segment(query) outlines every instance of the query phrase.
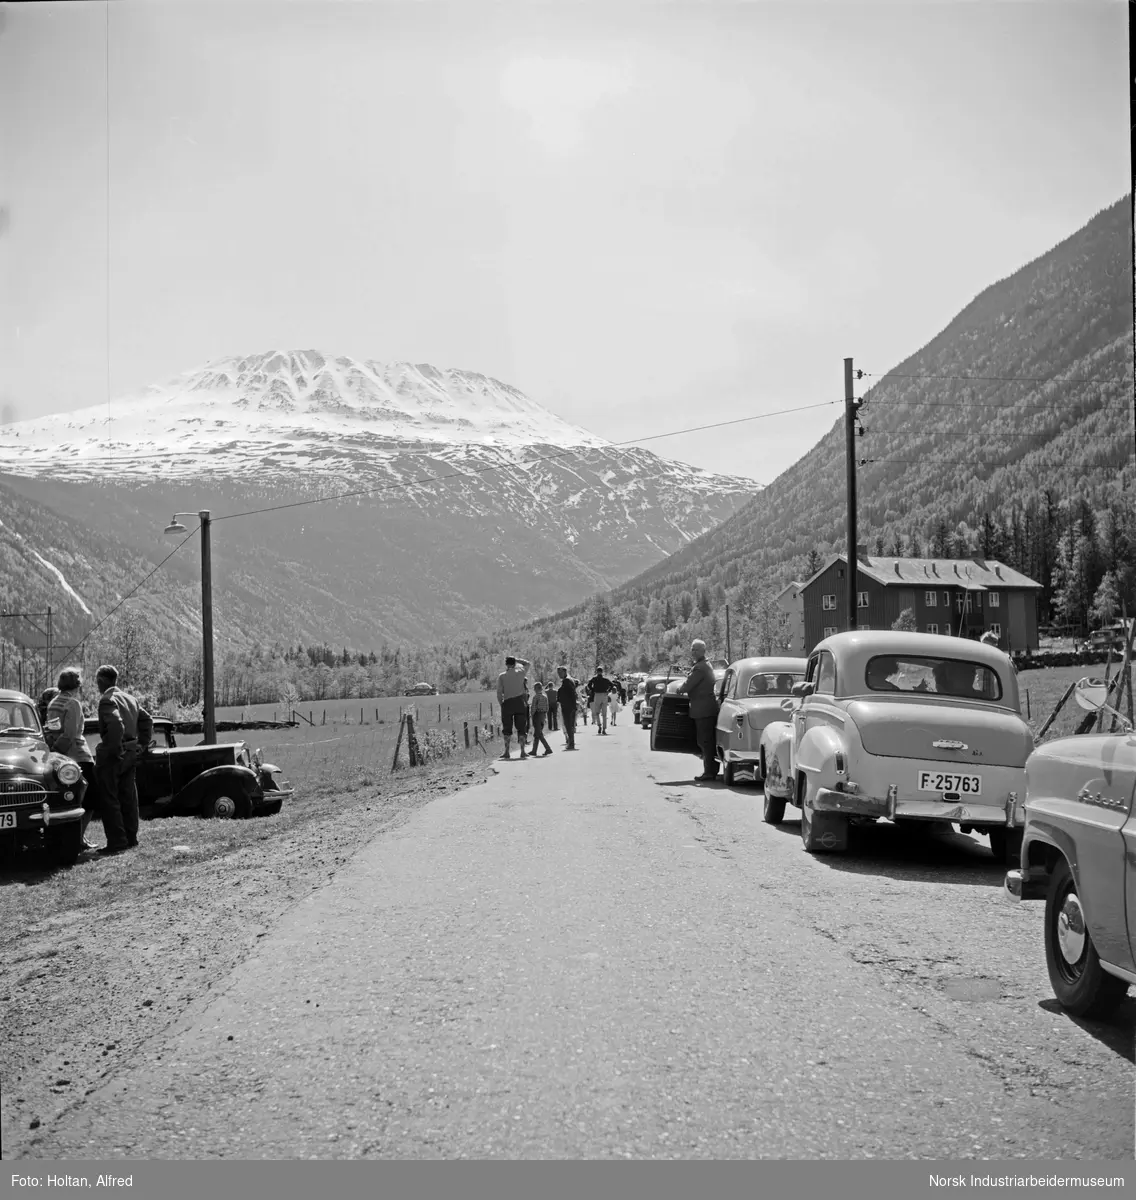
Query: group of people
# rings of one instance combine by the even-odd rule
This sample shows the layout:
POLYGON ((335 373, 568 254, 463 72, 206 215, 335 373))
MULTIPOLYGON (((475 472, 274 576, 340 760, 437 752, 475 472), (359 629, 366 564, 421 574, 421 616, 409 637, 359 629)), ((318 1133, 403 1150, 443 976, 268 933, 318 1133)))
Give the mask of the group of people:
POLYGON ((66 667, 58 676, 57 687, 47 689, 39 699, 40 718, 48 748, 75 761, 82 771, 83 847, 103 855, 116 855, 138 846, 139 804, 135 777, 137 764, 153 738, 153 719, 132 694, 118 687, 118 670, 108 664, 97 669, 99 742, 93 755, 85 738, 81 671, 66 667), (95 815, 101 819, 107 843, 98 848, 87 840, 87 827, 95 815))
MULTIPOLYGON (((528 660, 511 655, 505 658, 505 669, 497 679, 497 691, 504 745, 503 759, 512 759, 512 740, 515 732, 521 758, 549 756, 553 752, 545 735, 545 729, 552 731, 563 728, 565 750, 575 751, 577 720, 580 710, 580 683, 569 675, 567 666, 557 667, 557 679, 544 683, 536 681, 530 686, 526 671, 532 666, 528 660), (527 749, 531 731, 532 747, 527 749)), ((626 704, 626 690, 622 682, 608 679, 601 666, 585 686, 586 705, 582 711, 585 725, 590 710, 597 734, 606 734, 609 710, 613 725, 621 705, 626 704)))

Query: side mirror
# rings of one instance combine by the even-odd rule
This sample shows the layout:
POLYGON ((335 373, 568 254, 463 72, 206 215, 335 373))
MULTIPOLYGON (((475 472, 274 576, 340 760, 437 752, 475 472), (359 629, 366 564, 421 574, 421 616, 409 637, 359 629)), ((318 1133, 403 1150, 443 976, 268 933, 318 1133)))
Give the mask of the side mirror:
POLYGON ((796 697, 803 698, 812 694, 814 690, 814 683, 802 681, 793 685, 791 691, 791 695, 796 697))
POLYGON ((1133 727, 1124 715, 1108 704, 1109 688, 1106 682, 1088 677, 1084 677, 1077 682, 1074 689, 1074 701, 1081 709, 1091 712, 1104 712, 1119 720, 1122 728, 1127 734, 1133 732, 1133 727))

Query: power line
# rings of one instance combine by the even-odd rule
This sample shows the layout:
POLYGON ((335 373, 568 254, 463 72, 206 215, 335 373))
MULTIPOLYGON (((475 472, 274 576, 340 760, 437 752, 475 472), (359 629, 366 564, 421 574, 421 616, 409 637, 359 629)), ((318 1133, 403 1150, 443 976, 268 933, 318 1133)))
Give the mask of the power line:
POLYGON ((923 380, 960 381, 1024 382, 1035 383, 1097 383, 1118 382, 1114 379, 1094 377, 1082 378, 1040 377, 961 375, 908 374, 893 372, 886 372, 877 374, 864 371, 862 377, 879 379, 888 378, 897 378, 923 380))
POLYGON ((97 629, 107 621, 132 597, 196 534, 198 530, 194 529, 133 588, 107 613, 87 632, 81 641, 67 648, 61 658, 75 650, 86 643, 97 629))

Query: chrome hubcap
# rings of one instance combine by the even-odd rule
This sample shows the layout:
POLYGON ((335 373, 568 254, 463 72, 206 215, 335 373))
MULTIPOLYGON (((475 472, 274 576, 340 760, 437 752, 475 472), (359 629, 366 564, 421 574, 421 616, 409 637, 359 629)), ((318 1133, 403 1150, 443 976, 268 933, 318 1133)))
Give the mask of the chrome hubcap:
POLYGON ((1086 934, 1082 909, 1076 894, 1071 891, 1065 898, 1057 918, 1057 940, 1063 959, 1071 966, 1079 962, 1084 954, 1086 942, 1086 934))
POLYGON ((219 818, 234 818, 236 811, 236 805, 234 800, 227 796, 220 796, 214 802, 214 813, 219 818))

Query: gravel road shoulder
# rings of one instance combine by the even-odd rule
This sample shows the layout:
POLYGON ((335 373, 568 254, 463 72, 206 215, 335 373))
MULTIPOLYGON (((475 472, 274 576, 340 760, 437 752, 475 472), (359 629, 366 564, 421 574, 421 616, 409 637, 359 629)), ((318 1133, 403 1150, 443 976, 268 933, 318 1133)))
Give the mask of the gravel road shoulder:
POLYGON ((370 840, 397 826, 433 798, 485 780, 494 768, 488 760, 463 757, 352 793, 312 797, 277 816, 242 822, 205 822, 195 817, 143 822, 139 852, 107 860, 90 855, 69 871, 16 870, 0 876, 0 1010, 4 1047, 0 1064, 0 1112, 4 1157, 34 1156, 41 1133, 176 1020, 207 1004, 214 988, 294 905, 323 885, 370 840))

